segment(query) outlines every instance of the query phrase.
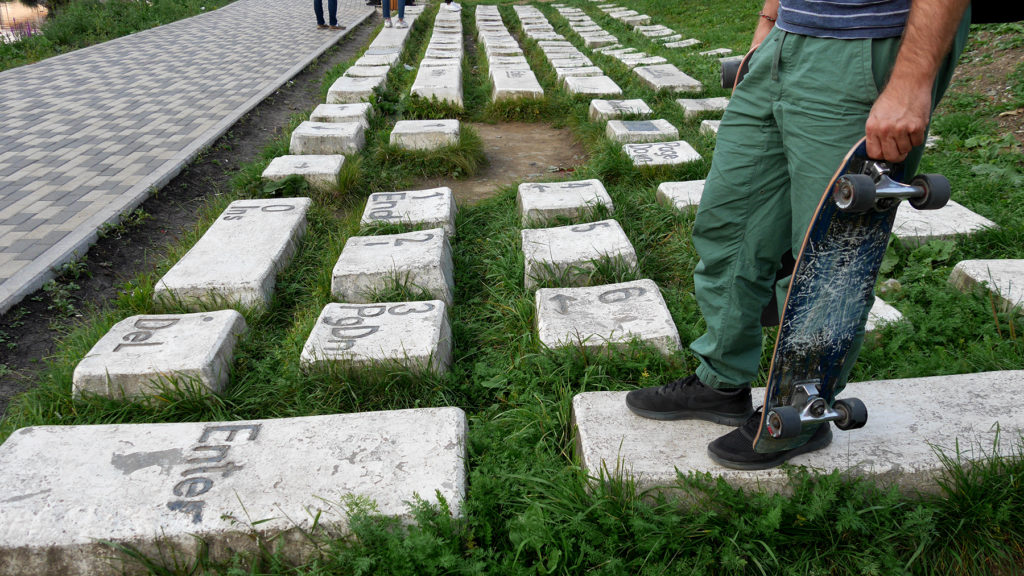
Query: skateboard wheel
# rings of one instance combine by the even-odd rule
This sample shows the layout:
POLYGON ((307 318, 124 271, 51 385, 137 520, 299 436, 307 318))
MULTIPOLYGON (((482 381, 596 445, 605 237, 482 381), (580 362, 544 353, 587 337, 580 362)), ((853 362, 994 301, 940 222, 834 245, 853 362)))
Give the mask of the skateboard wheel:
POLYGON ((865 174, 847 174, 842 176, 837 180, 833 194, 833 199, 839 209, 844 212, 860 213, 868 211, 875 206, 876 194, 876 189, 874 181, 871 177, 865 174))
POLYGON ((785 439, 797 437, 801 431, 801 422, 799 410, 792 406, 778 406, 768 412, 766 421, 768 432, 773 438, 780 439, 785 439))
POLYGON ((939 174, 921 174, 914 177, 910 185, 924 189, 924 195, 909 200, 910 204, 916 209, 921 210, 936 210, 945 206, 951 198, 951 185, 947 178, 939 174))
POLYGON ((856 398, 849 398, 835 401, 833 408, 841 415, 839 419, 835 421, 836 426, 841 430, 847 430, 861 428, 867 423, 867 409, 864 403, 856 398))

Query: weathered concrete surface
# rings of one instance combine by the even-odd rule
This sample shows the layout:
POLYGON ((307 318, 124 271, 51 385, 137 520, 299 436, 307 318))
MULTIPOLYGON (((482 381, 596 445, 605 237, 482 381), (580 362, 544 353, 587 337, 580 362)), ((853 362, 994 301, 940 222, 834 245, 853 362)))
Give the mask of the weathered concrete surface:
POLYGON ((684 110, 684 117, 689 118, 707 112, 723 112, 729 103, 729 98, 725 97, 713 97, 715 98, 692 99, 678 99, 677 102, 684 110))
POLYGON ((664 182, 659 185, 656 193, 656 197, 658 201, 669 204, 679 210, 695 209, 699 204, 704 188, 705 180, 694 180, 696 181, 674 182, 664 182))
POLYGON ((282 198, 233 201, 202 237, 154 286, 154 301, 180 305, 192 310, 229 307, 262 308, 269 302, 278 272, 286 267, 295 253, 306 226, 305 214, 311 203, 310 198, 282 198))
POLYGON ((147 396, 158 392, 167 385, 194 388, 198 392, 221 393, 227 384, 235 346, 239 337, 247 328, 244 318, 234 309, 192 314, 160 315, 136 315, 118 322, 96 343, 74 370, 72 390, 76 397, 86 392, 115 398, 147 396))
POLYGON ((691 145, 685 141, 681 141, 623 145, 623 150, 633 161, 635 166, 678 165, 702 159, 701 157, 691 145))
POLYGON ((577 181, 534 183, 523 183, 518 187, 517 208, 524 226, 552 221, 561 215, 571 219, 589 215, 599 206, 604 206, 611 214, 614 209, 611 199, 603 185, 598 179, 577 181))
POLYGON ((1018 307, 1024 307, 1024 259, 1011 260, 968 260, 957 263, 951 275, 949 282, 962 291, 969 291, 983 285, 994 294, 996 300, 1002 309, 1006 310, 1018 307))
POLYGON ((717 136, 721 122, 720 120, 702 120, 700 126, 699 130, 701 134, 712 136, 717 136))
MULTIPOLYGON (((460 515, 466 487, 466 416, 459 408, 422 409, 234 422, 31 427, 18 430, 0 447, 0 483, 6 490, 0 513, 0 573, 11 576, 55 574, 74 576, 121 573, 123 559, 102 541, 131 545, 150 558, 169 566, 192 563, 204 540, 213 559, 224 562, 234 551, 254 551, 258 534, 269 547, 283 546, 286 557, 298 561, 313 552, 307 533, 319 538, 340 537, 348 531, 346 503, 352 497, 375 501, 378 513, 411 520, 407 503, 417 496, 434 503, 438 491, 447 501, 455 515, 460 515)), ((130 573, 147 573, 135 563, 125 566, 130 573)))
POLYGON ((334 123, 343 122, 356 122, 361 123, 364 129, 370 128, 368 120, 373 112, 372 104, 365 102, 352 104, 321 104, 317 106, 311 114, 310 121, 315 122, 330 122, 334 123))
MULTIPOLYGON (((1015 443, 1024 429, 1024 405, 1018 392, 1024 384, 1024 371, 1006 371, 912 379, 851 383, 842 396, 858 396, 867 404, 870 419, 864 428, 845 432, 834 429, 833 444, 821 450, 794 457, 789 463, 818 469, 826 473, 836 470, 851 476, 868 476, 883 485, 896 485, 905 491, 937 492, 936 478, 944 471, 935 449, 955 457, 957 441, 963 458, 974 459, 992 453, 998 425, 1001 438, 1000 454, 1015 454, 1015 443)), ((733 428, 702 421, 654 421, 634 415, 625 405, 625 392, 591 392, 577 395, 573 401, 573 420, 576 426, 578 453, 587 472, 595 477, 603 465, 635 477, 638 490, 675 485, 677 471, 715 474, 736 487, 773 492, 786 492, 790 483, 784 470, 744 471, 731 470, 714 463, 707 454, 707 444, 733 428)), ((755 389, 754 406, 762 402, 763 389, 755 389)))
POLYGON ((373 303, 373 293, 392 287, 398 282, 412 290, 421 290, 451 306, 454 291, 451 249, 443 228, 437 228, 415 232, 389 235, 349 237, 332 272, 332 295, 342 301, 352 303, 373 303))
POLYGON ((289 149, 290 153, 294 155, 313 155, 354 154, 359 152, 365 144, 364 123, 357 121, 334 123, 304 121, 292 132, 289 149))
POLYGON ((609 76, 569 76, 565 78, 564 83, 567 90, 574 95, 593 96, 618 96, 622 94, 622 90, 609 76))
POLYGON ((732 50, 727 48, 719 48, 698 53, 703 56, 727 56, 732 54, 732 50))
POLYGON ((639 78, 654 90, 669 90, 679 92, 698 92, 703 89, 703 85, 695 79, 687 75, 671 64, 660 64, 649 66, 643 66, 633 69, 639 78))
POLYGON ((439 375, 448 370, 452 357, 452 335, 444 301, 432 301, 377 303, 364 305, 331 303, 324 308, 302 350, 300 362, 303 369, 314 369, 336 364, 348 367, 373 369, 376 365, 386 369, 397 365, 416 372, 431 372, 439 375))
POLYGON ((881 328, 886 324, 903 321, 903 316, 897 309, 876 296, 873 305, 869 312, 869 316, 865 328, 865 333, 871 333, 881 328))
POLYGON ((589 112, 589 117, 591 121, 599 121, 619 118, 626 115, 640 117, 646 117, 653 114, 653 110, 642 99, 622 100, 611 100, 595 99, 591 101, 589 112))
POLYGON ((462 108, 464 102, 463 97, 462 72, 461 65, 457 62, 451 66, 442 66, 420 67, 410 93, 427 99, 434 98, 442 102, 447 102, 462 108))
POLYGON ((604 72, 601 68, 594 66, 588 66, 584 67, 555 68, 556 78, 560 84, 564 85, 566 78, 570 77, 589 76, 603 76, 604 72))
POLYGON ((390 136, 390 145, 409 150, 432 150, 459 144, 460 126, 459 120, 450 119, 442 120, 403 120, 396 122, 390 136))
POLYGON ((610 345, 624 345, 634 339, 653 346, 665 354, 671 354, 681 347, 678 331, 656 284, 649 279, 630 282, 579 288, 538 289, 535 296, 537 330, 542 344, 552 348, 572 346, 598 351, 610 345))
POLYGON ((997 227, 995 223, 975 213, 951 199, 946 206, 938 210, 916 210, 906 202, 898 209, 892 232, 903 242, 913 246, 922 245, 932 240, 941 239, 954 239, 958 236, 969 235, 982 230, 997 227))
POLYGON ((455 233, 456 204, 451 189, 446 187, 425 190, 375 193, 369 196, 361 219, 361 225, 368 225, 374 223, 401 223, 443 228, 449 236, 455 233))
POLYGON ((338 178, 345 159, 345 155, 288 155, 274 158, 262 174, 262 179, 271 182, 280 181, 294 175, 302 176, 312 189, 328 192, 338 189, 338 178))
POLYGON ((685 48, 701 44, 699 40, 692 38, 689 39, 680 40, 678 41, 667 42, 663 45, 669 48, 685 48))
POLYGON ((359 77, 343 76, 338 78, 329 89, 326 101, 329 104, 337 104, 367 102, 372 98, 374 88, 386 85, 386 75, 377 77, 359 77))
POLYGON ((583 286, 591 284, 590 275, 596 268, 596 261, 614 262, 628 270, 636 270, 637 258, 634 248, 618 222, 610 219, 591 223, 540 229, 525 229, 521 231, 521 243, 524 254, 524 285, 527 290, 535 289, 539 281, 554 281, 559 286, 583 286))
POLYGON ((490 69, 490 75, 493 83, 492 100, 498 102, 503 100, 520 98, 539 99, 544 97, 544 91, 532 70, 514 70, 490 69))
POLYGON ((654 142, 679 139, 679 130, 668 121, 664 119, 633 121, 609 120, 606 127, 606 136, 613 141, 624 143, 633 143, 654 142))

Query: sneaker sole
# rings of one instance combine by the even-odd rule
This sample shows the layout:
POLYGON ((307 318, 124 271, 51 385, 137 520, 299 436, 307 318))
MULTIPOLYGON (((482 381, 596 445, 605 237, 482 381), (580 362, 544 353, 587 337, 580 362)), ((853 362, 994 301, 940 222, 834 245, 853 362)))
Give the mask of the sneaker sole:
POLYGON ((642 417, 650 419, 666 421, 691 419, 698 420, 702 420, 729 426, 740 426, 755 412, 752 408, 744 414, 726 413, 709 411, 691 410, 683 410, 668 412, 650 411, 630 406, 627 402, 627 407, 634 413, 642 417))
MULTIPOLYGON (((713 461, 725 467, 738 470, 762 470, 776 467, 793 457, 827 447, 832 442, 832 432, 830 427, 827 434, 818 439, 809 442, 801 446, 780 453, 775 459, 753 463, 749 462, 732 461, 717 455, 708 448, 708 454, 713 461)), ((831 426, 826 423, 825 426, 831 426)))

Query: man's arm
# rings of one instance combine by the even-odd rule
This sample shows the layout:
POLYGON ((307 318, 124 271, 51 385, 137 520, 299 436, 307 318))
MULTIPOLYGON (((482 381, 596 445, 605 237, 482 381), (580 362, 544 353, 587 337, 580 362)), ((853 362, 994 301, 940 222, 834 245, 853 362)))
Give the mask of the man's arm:
POLYGON ((869 157, 894 162, 903 161, 912 148, 923 143, 931 111, 933 86, 939 67, 950 49, 955 32, 970 0, 912 0, 908 21, 888 83, 873 106, 866 124, 866 144, 869 157))
POLYGON ((763 8, 759 16, 759 22, 754 34, 753 40, 751 46, 751 50, 757 47, 769 33, 774 25, 774 22, 777 17, 779 6, 779 0, 766 0, 763 8))

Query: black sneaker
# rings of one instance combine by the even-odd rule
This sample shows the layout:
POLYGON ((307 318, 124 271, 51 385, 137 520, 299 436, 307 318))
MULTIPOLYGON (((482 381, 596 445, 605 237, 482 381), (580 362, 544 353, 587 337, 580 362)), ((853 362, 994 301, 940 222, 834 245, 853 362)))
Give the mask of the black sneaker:
POLYGON ((626 403, 631 411, 642 417, 660 420, 700 419, 722 424, 736 426, 744 422, 753 411, 749 387, 735 389, 717 390, 704 385, 695 374, 662 386, 631 391, 627 394, 626 403))
POLYGON ((795 456, 823 448, 829 445, 832 439, 831 427, 828 423, 820 425, 803 445, 788 450, 766 453, 754 452, 753 441, 760 424, 762 409, 758 409, 737 429, 712 441, 708 446, 709 455, 716 463, 729 468, 743 470, 760 470, 775 467, 795 456))

